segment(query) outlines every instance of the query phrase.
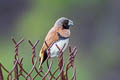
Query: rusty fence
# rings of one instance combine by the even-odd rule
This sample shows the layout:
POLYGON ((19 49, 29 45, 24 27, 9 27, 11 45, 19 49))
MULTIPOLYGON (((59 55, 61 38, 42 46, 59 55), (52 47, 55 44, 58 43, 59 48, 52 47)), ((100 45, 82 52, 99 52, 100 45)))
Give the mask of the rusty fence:
MULTIPOLYGON (((50 60, 50 48, 48 48, 48 56, 46 61, 46 65, 48 69, 45 73, 45 70, 44 72, 42 66, 39 70, 38 66, 35 65, 39 62, 39 60, 36 55, 36 47, 39 42, 39 39, 34 45, 29 39, 28 41, 32 49, 32 63, 33 65, 31 70, 30 71, 26 71, 23 66, 23 62, 22 62, 24 58, 22 57, 21 59, 18 52, 18 50, 20 46, 24 40, 24 39, 19 40, 21 41, 16 42, 16 41, 13 37, 12 40, 15 46, 15 50, 14 59, 14 64, 11 70, 7 70, 0 62, 0 80, 4 80, 4 76, 2 72, 3 70, 8 74, 7 76, 7 80, 20 80, 20 77, 23 77, 24 79, 25 80, 36 80, 36 79, 39 75, 39 80, 76 80, 76 69, 74 63, 75 57, 77 53, 77 49, 76 47, 72 48, 69 45, 69 51, 68 49, 69 54, 68 61, 66 64, 64 63, 62 50, 63 48, 64 50, 65 44, 64 45, 62 49, 60 49, 58 45, 55 46, 59 49, 58 65, 58 66, 52 73, 52 69, 51 71, 53 64, 52 66, 53 62, 54 61, 50 60), (70 79, 68 76, 69 73, 67 72, 71 69, 73 70, 72 73, 73 74, 70 79), (35 72, 34 76, 31 76, 32 74, 34 70, 35 72), (56 75, 57 73, 57 77, 56 75)), ((46 41, 45 44, 47 45, 46 41)))

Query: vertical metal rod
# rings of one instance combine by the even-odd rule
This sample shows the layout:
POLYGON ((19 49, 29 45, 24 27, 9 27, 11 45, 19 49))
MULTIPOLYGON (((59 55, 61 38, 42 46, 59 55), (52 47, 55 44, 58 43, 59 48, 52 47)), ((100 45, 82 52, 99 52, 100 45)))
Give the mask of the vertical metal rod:
MULTIPOLYGON (((16 41, 13 37, 12 40, 15 45, 15 52, 14 61, 13 62, 15 66, 15 63, 18 57, 19 57, 18 54, 18 48, 20 44, 25 40, 23 39, 22 39, 18 42, 16 42, 16 41)), ((18 65, 17 63, 14 69, 14 80, 19 80, 18 71, 18 65)))
MULTIPOLYGON (((59 64, 60 71, 62 69, 63 65, 63 56, 59 57, 61 58, 61 60, 59 64)), ((64 73, 63 69, 60 77, 60 80, 65 80, 64 73)))
MULTIPOLYGON (((14 69, 14 78, 15 80, 19 80, 18 73, 18 65, 16 65, 14 69)), ((14 66, 15 65, 16 59, 14 62, 14 66)))

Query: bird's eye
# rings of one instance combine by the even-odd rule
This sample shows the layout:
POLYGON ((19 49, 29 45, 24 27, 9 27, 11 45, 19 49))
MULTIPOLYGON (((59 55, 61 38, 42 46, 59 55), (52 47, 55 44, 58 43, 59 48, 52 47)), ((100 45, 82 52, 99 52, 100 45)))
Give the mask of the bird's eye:
POLYGON ((64 20, 63 23, 63 25, 66 25, 67 27, 69 20, 64 20))
POLYGON ((63 28, 65 29, 69 29, 69 24, 68 26, 69 20, 64 20, 63 23, 63 28))

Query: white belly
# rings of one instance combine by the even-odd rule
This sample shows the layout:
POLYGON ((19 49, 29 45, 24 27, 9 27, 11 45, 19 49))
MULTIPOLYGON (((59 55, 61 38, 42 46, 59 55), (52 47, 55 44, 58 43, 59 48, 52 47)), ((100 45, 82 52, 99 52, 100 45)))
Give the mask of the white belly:
POLYGON ((66 44, 63 50, 61 51, 64 52, 64 51, 67 47, 69 42, 69 39, 64 39, 66 40, 60 40, 56 42, 52 45, 50 49, 50 53, 51 55, 49 56, 54 57, 58 57, 59 53, 58 55, 59 51, 60 50, 56 47, 56 43, 60 49, 62 49, 64 45, 65 44, 66 44))

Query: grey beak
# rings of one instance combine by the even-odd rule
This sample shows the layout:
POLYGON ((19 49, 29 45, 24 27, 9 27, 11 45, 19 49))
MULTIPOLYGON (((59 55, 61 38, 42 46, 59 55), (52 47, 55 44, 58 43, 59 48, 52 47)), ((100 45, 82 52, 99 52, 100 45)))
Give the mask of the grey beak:
POLYGON ((69 20, 69 21, 68 25, 71 26, 73 26, 74 25, 72 20, 69 20))

